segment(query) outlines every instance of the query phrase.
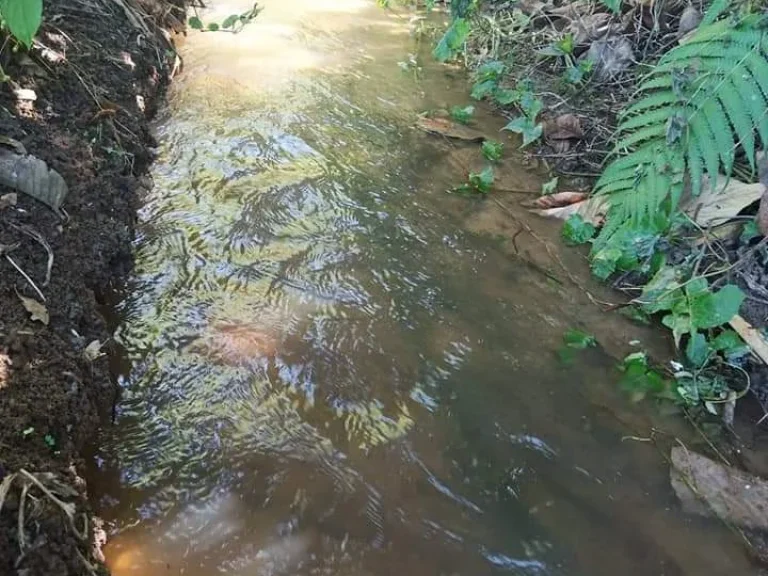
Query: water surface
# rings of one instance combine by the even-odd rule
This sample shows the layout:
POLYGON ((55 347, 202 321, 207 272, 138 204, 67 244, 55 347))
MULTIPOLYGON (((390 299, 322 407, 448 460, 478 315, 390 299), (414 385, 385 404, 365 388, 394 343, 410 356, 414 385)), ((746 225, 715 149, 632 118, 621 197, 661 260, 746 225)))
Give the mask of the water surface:
MULTIPOLYGON (((685 518, 668 487, 666 462, 652 444, 623 439, 633 432, 610 415, 624 400, 615 393, 614 360, 597 349, 566 369, 555 358, 564 331, 584 319, 565 303, 564 287, 504 252, 496 239, 466 230, 467 211, 486 210, 477 201, 445 195, 464 176, 443 142, 411 128, 419 112, 467 102, 463 73, 429 61, 429 40, 420 41, 409 12, 389 13, 361 0, 270 0, 257 20, 239 34, 192 33, 181 49, 186 65, 157 129, 162 154, 153 169, 154 187, 140 213, 135 272, 119 310, 122 321, 117 336, 128 358, 120 380, 124 392, 114 427, 106 435, 91 488, 111 536, 105 552, 113 574, 258 575, 556 575, 745 574, 750 568, 730 533, 716 523, 685 518)), ((202 19, 212 21, 249 8, 247 2, 218 2, 202 19)), ((478 126, 497 131, 501 121, 479 109, 478 126)), ((521 165, 514 175, 522 186, 538 186, 521 165)))

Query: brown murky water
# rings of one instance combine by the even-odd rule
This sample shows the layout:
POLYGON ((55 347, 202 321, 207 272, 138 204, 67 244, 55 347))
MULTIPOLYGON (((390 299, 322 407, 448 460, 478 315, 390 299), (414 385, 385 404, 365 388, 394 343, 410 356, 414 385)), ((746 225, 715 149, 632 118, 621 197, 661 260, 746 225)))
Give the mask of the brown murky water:
MULTIPOLYGON (((477 202, 444 194, 462 175, 440 141, 411 129, 419 111, 466 102, 466 81, 459 72, 431 63, 407 13, 389 14, 362 0, 269 0, 260 18, 239 34, 191 34, 183 48, 186 70, 157 129, 162 153, 154 169, 155 187, 141 212, 136 271, 119 312, 124 319, 117 335, 130 362, 120 380, 124 390, 115 425, 107 433, 90 487, 111 538, 104 552, 115 576, 332 574, 417 576, 506 574, 553 575, 749 574, 750 567, 737 541, 718 523, 684 517, 669 490, 665 461, 653 445, 621 439, 649 422, 650 407, 629 407, 615 390, 614 360, 598 348, 566 370, 555 359, 565 329, 586 324, 584 308, 571 306, 571 287, 558 285, 507 253, 499 241, 477 231, 499 230, 500 215, 477 202), (405 65, 411 53, 421 68, 405 65)), ((203 19, 216 20, 249 7, 247 2, 219 2, 203 19)), ((613 318, 609 345, 629 334, 628 326, 613 318)), ((520 186, 537 184, 522 168, 510 175, 520 186)), ((500 121, 479 112, 479 126, 497 131, 500 121)))

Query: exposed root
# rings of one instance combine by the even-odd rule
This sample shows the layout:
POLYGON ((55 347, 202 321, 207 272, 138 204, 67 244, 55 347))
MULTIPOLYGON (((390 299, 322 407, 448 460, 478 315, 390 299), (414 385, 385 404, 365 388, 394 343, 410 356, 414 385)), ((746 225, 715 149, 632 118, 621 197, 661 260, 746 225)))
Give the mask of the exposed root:
POLYGON ((43 283, 44 287, 48 285, 50 281, 54 259, 54 254, 52 248, 42 235, 42 234, 29 225, 17 225, 12 222, 9 222, 10 226, 15 229, 32 238, 40 244, 45 250, 48 257, 46 273, 45 279, 43 283))
MULTIPOLYGON (((77 496, 76 491, 69 486, 59 481, 53 473, 43 473, 33 474, 21 468, 18 472, 7 475, 0 484, 0 511, 1 513, 8 495, 14 483, 20 486, 17 519, 17 538, 20 554, 15 563, 18 568, 22 562, 28 549, 26 530, 26 518, 27 500, 39 503, 40 495, 34 495, 30 492, 34 489, 39 490, 43 497, 60 509, 66 516, 72 532, 80 541, 86 541, 88 536, 87 516, 83 515, 85 519, 83 530, 78 529, 75 520, 76 508, 74 503, 65 502, 59 498, 77 496)), ((78 551, 78 555, 91 575, 96 573, 95 567, 78 551)))
POLYGON ((4 255, 7 261, 20 273, 36 292, 40 297, 43 301, 47 301, 43 293, 25 271, 6 253, 4 255))

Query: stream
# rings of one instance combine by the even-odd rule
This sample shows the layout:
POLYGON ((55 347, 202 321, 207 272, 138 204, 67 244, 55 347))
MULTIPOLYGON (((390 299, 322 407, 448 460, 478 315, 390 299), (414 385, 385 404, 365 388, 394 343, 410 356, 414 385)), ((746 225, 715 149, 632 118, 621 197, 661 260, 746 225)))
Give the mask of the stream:
MULTIPOLYGON (((652 404, 632 405, 616 389, 616 360, 601 347, 585 351, 567 368, 556 359, 563 333, 601 310, 566 306, 572 286, 560 286, 505 250, 501 232, 483 227, 504 217, 475 200, 445 193, 465 177, 442 140, 412 128, 419 112, 468 103, 468 83, 463 71, 430 60, 431 37, 419 37, 439 15, 418 22, 409 11, 385 11, 364 0, 266 0, 262 14, 238 34, 191 32, 180 47, 185 66, 156 125, 160 154, 152 170, 153 185, 139 213, 135 270, 115 314, 120 318, 116 339, 125 353, 116 370, 122 391, 114 423, 104 430, 89 482, 93 505, 107 532, 106 561, 115 576, 190 575, 482 576, 500 574, 562 576, 735 575, 753 573, 738 539, 720 522, 685 516, 668 484, 668 465, 660 450, 612 415, 624 411, 633 419, 651 418, 652 404)), ((249 0, 220 0, 200 15, 205 23, 250 9, 249 0)), ((525 170, 508 139, 511 180, 537 190, 540 177, 525 170)), ((475 121, 480 129, 498 131, 503 120, 478 107, 475 121)), ((610 321, 624 331, 626 320, 616 315, 610 321)))

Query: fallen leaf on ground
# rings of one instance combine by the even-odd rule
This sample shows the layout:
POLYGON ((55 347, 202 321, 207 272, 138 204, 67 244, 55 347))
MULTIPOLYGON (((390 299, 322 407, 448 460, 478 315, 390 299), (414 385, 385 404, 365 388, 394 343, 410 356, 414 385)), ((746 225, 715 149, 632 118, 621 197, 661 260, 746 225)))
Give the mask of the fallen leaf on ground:
POLYGON ((543 12, 547 9, 548 5, 547 3, 537 0, 520 0, 514 5, 525 14, 530 16, 536 15, 543 12))
POLYGON ((570 20, 572 19, 589 15, 592 9, 592 3, 584 0, 577 0, 575 1, 566 3, 561 6, 555 7, 551 7, 548 11, 548 13, 554 16, 563 17, 570 20))
POLYGON ((530 208, 545 209, 568 206, 582 201, 590 197, 588 192, 565 191, 542 196, 533 201, 529 205, 530 208))
POLYGON ((0 210, 17 205, 17 193, 8 193, 0 196, 0 210))
POLYGON ((470 127, 456 123, 444 118, 435 118, 421 117, 417 123, 417 127, 422 130, 429 133, 444 136, 448 138, 461 140, 469 142, 483 142, 487 137, 481 132, 470 127))
POLYGON ((734 178, 729 179, 719 174, 714 187, 710 185, 709 177, 705 176, 702 181, 702 189, 700 194, 695 197, 688 192, 681 201, 680 208, 699 225, 706 228, 713 225, 720 224, 738 215, 740 211, 760 199, 766 187, 761 183, 747 184, 734 178))
POLYGON ((615 35, 594 41, 587 52, 578 59, 590 60, 594 63, 593 76, 596 80, 601 82, 612 79, 627 69, 635 60, 634 52, 630 41, 623 36, 615 35))
POLYGON ((612 16, 607 13, 603 12, 593 14, 589 14, 573 19, 565 31, 571 34, 575 45, 581 45, 595 40, 603 36, 610 31, 613 31, 611 25, 612 16))
POLYGON ((88 361, 91 362, 95 360, 104 355, 101 351, 102 343, 98 340, 94 340, 84 349, 83 354, 84 358, 88 361))
POLYGON ((547 141, 557 152, 562 153, 567 151, 571 146, 573 141, 583 139, 584 133, 579 118, 572 114, 565 114, 557 117, 555 119, 544 124, 544 134, 547 141))
POLYGON ((566 220, 575 214, 579 214, 585 222, 589 222, 596 226, 602 225, 608 208, 608 204, 605 198, 590 197, 587 192, 560 192, 554 194, 543 196, 526 205, 530 211, 541 216, 566 220))
POLYGON ((756 159, 759 181, 765 188, 760 203, 756 219, 758 231, 764 236, 768 235, 768 154, 763 150, 756 154, 756 159))
POLYGON ((62 177, 57 171, 50 169, 44 161, 32 155, 19 155, 0 149, 0 184, 26 194, 46 204, 58 213, 68 191, 67 185, 62 177))
POLYGON ((34 299, 22 296, 17 291, 17 295, 25 309, 30 313, 30 319, 33 321, 38 321, 47 326, 49 323, 49 314, 47 309, 45 306, 34 299))
POLYGON ((689 4, 682 13, 679 20, 678 29, 678 36, 684 36, 697 28, 702 19, 702 14, 697 8, 689 4))
POLYGON ((731 240, 738 237, 742 232, 744 228, 744 223, 739 221, 734 222, 729 222, 709 229, 692 243, 696 246, 700 246, 708 243, 713 240, 731 240))
POLYGON ((716 516, 730 524, 756 529, 764 530, 768 529, 768 514, 766 514, 766 502, 768 502, 768 483, 758 477, 714 461, 680 446, 675 446, 671 452, 670 482, 686 512, 706 516, 716 516))
POLYGON ((755 328, 740 315, 735 315, 729 322, 730 325, 749 346, 752 351, 768 366, 768 341, 759 330, 755 328))
POLYGON ((768 188, 766 188, 761 198, 756 220, 758 231, 764 236, 768 236, 768 188))

